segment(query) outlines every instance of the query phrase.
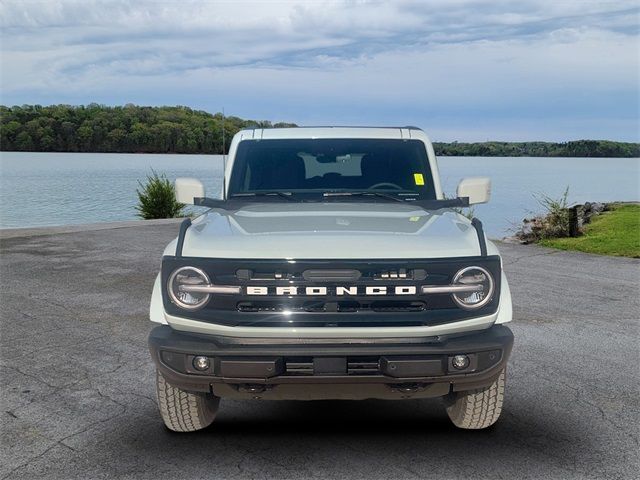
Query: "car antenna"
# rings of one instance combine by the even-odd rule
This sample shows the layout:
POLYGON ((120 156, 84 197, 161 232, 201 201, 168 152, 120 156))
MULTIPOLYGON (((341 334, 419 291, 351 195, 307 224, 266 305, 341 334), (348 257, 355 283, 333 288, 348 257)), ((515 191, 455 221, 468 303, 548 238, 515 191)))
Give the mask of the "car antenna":
POLYGON ((223 106, 222 111, 222 145, 223 167, 223 188, 222 197, 225 198, 226 196, 226 155, 225 126, 225 111, 223 106))

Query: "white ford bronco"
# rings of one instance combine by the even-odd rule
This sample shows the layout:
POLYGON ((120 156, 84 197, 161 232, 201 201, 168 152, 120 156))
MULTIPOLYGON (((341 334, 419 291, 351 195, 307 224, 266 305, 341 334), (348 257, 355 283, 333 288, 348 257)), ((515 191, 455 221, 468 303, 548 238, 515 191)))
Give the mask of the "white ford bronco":
POLYGON ((489 201, 491 183, 485 178, 467 178, 459 183, 456 198, 445 200, 432 144, 422 130, 413 127, 391 128, 302 127, 298 128, 242 130, 233 138, 225 168, 221 199, 207 198, 199 180, 184 178, 176 180, 177 201, 211 208, 193 221, 184 219, 177 238, 166 247, 151 299, 150 320, 158 324, 149 335, 150 352, 157 368, 158 408, 167 427, 175 431, 195 431, 209 426, 216 416, 221 398, 248 399, 412 399, 442 396, 449 417, 458 428, 479 429, 495 424, 500 414, 504 395, 506 366, 514 336, 504 324, 512 320, 511 294, 496 247, 486 238, 481 222, 458 213, 459 208, 489 201))

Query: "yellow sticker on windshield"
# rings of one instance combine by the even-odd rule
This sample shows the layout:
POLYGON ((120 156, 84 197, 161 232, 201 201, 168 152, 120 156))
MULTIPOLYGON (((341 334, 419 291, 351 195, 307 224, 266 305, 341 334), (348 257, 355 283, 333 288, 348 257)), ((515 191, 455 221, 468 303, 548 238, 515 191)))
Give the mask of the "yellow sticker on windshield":
POLYGON ((414 173, 414 177, 415 185, 422 186, 425 184, 423 174, 419 173, 414 173))

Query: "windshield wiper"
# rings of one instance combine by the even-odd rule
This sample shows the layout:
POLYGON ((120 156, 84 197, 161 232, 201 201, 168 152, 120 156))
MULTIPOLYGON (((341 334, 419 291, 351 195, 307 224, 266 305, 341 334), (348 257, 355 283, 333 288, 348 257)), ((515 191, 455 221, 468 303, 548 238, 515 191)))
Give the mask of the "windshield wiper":
POLYGON ((360 191, 350 192, 330 191, 322 193, 324 197, 343 196, 359 196, 370 195, 395 201, 404 203, 408 203, 428 211, 446 208, 462 208, 470 206, 468 197, 462 197, 450 199, 419 199, 417 192, 407 191, 399 191, 397 195, 406 195, 402 197, 387 193, 371 191, 360 191))
POLYGON ((277 196, 286 199, 290 201, 294 201, 292 192, 268 191, 270 192, 249 192, 237 193, 230 195, 230 198, 255 197, 258 196, 277 196))
MULTIPOLYGON (((408 203, 428 211, 446 208, 460 208, 469 207, 469 197, 461 197, 450 199, 421 199, 417 198, 415 192, 410 192, 413 194, 404 198, 381 192, 364 191, 348 192, 331 191, 321 193, 325 197, 330 197, 370 195, 404 203, 406 199, 408 203)), ((243 198, 261 196, 276 196, 287 199, 289 201, 297 201, 291 192, 245 192, 233 194, 227 200, 206 198, 194 198, 194 205, 227 210, 233 210, 238 208, 238 206, 229 201, 235 198, 243 198)), ((309 200, 299 200, 304 202, 309 200)))
POLYGON ((411 200, 415 200, 414 196, 417 195, 412 192, 413 196, 408 196, 405 198, 400 197, 390 194, 381 192, 371 191, 357 191, 353 192, 324 192, 323 195, 325 197, 348 196, 362 196, 369 195, 387 199, 403 203, 408 199, 411 200))

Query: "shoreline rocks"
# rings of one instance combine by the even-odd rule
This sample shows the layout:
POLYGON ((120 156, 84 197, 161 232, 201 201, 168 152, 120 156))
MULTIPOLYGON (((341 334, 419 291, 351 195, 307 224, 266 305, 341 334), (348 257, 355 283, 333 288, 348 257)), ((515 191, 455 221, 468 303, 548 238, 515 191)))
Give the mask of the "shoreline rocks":
POLYGON ((531 217, 524 218, 521 224, 512 236, 504 237, 502 241, 506 243, 525 244, 535 243, 544 238, 553 238, 579 236, 584 225, 590 223, 593 217, 605 211, 609 210, 612 203, 596 202, 587 202, 583 204, 576 204, 568 208, 531 217))

